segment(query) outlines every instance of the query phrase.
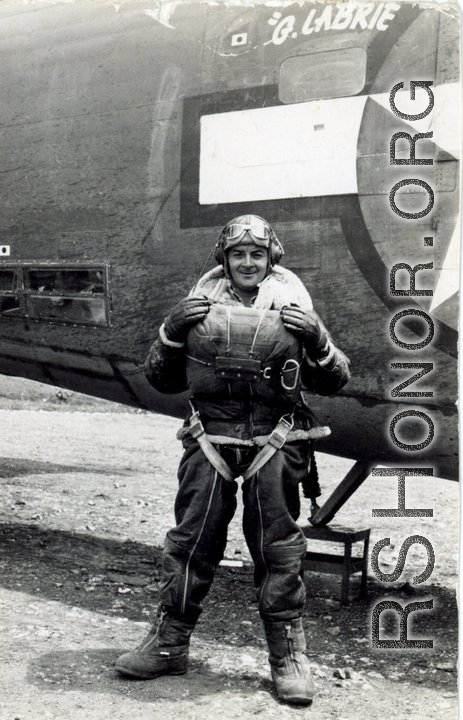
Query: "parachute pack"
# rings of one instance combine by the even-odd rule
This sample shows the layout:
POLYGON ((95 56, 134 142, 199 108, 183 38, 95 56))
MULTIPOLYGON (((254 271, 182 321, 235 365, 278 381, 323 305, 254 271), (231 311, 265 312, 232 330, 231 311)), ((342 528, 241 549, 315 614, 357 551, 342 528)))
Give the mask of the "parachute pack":
POLYGON ((297 401, 300 391, 300 369, 302 358, 302 346, 298 339, 286 330, 281 320, 279 310, 257 310, 253 308, 227 305, 212 305, 205 319, 191 328, 188 334, 186 345, 187 359, 187 377, 190 390, 195 397, 226 397, 252 394, 253 398, 270 404, 282 402, 289 406, 297 401))

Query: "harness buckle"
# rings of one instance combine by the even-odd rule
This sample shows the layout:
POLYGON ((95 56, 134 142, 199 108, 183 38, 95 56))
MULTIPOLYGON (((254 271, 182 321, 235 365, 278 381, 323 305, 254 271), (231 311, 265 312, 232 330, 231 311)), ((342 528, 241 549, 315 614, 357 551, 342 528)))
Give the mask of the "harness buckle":
POLYGON ((294 419, 292 414, 288 416, 282 416, 278 422, 276 426, 272 432, 267 442, 278 450, 284 445, 286 439, 289 432, 293 427, 294 423, 294 419))
POLYGON ((205 434, 204 427, 197 411, 196 411, 190 416, 189 427, 189 431, 192 437, 195 439, 205 434))

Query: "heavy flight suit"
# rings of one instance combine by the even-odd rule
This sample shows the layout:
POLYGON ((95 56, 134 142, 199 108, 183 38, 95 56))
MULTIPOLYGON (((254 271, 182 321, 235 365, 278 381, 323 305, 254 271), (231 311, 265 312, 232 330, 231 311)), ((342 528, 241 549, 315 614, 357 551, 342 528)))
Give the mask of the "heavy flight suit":
MULTIPOLYGON (((243 531, 255 565, 255 576, 260 612, 265 626, 301 617, 305 598, 305 588, 300 576, 301 561, 306 549, 305 537, 296 522, 300 512, 299 483, 307 483, 311 440, 330 432, 316 425, 300 398, 300 385, 292 392, 270 391, 264 380, 252 383, 236 379, 222 383, 214 381, 214 367, 198 382, 195 367, 207 366, 207 356, 192 358, 189 352, 198 352, 198 343, 180 347, 180 343, 171 343, 162 333, 149 352, 145 367, 148 380, 158 391, 170 393, 184 390, 189 386, 208 437, 237 478, 243 474, 283 415, 293 415, 293 426, 284 444, 254 475, 243 482, 243 531)), ((178 472, 179 487, 175 505, 176 527, 167 533, 163 558, 163 574, 160 593, 160 606, 177 628, 169 644, 181 644, 182 638, 186 641, 201 612, 201 604, 208 591, 226 546, 227 528, 236 508, 237 481, 224 479, 206 457, 195 439, 190 436, 187 422, 181 433, 184 449, 178 472)), ((348 381, 348 359, 330 342, 330 352, 325 361, 317 362, 308 357, 297 340, 291 336, 288 352, 299 356, 302 385, 309 391, 325 395, 337 392, 348 381)))

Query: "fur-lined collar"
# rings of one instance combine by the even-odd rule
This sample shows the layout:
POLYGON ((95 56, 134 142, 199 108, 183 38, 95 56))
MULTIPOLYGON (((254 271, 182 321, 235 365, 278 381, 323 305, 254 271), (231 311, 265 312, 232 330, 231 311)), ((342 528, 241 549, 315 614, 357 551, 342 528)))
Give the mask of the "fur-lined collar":
MULTIPOLYGON (((280 266, 274 266, 259 286, 253 307, 257 309, 281 309, 284 305, 295 304, 306 310, 313 310, 313 305, 310 295, 301 281, 292 271, 280 266)), ((219 266, 204 274, 190 293, 191 296, 204 295, 213 302, 221 304, 236 304, 240 302, 233 290, 230 281, 225 275, 223 266, 219 266)))

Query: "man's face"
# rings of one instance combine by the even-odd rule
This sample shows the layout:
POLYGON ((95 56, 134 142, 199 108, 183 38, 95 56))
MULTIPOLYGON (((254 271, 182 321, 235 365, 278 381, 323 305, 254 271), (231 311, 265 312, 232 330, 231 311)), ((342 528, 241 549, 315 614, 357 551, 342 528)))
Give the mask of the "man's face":
POLYGON ((266 248, 256 245, 251 239, 247 239, 247 233, 244 240, 234 247, 229 250, 227 257, 229 270, 234 287, 238 290, 247 291, 253 291, 257 289, 258 284, 262 282, 267 275, 268 267, 268 251, 266 248))

